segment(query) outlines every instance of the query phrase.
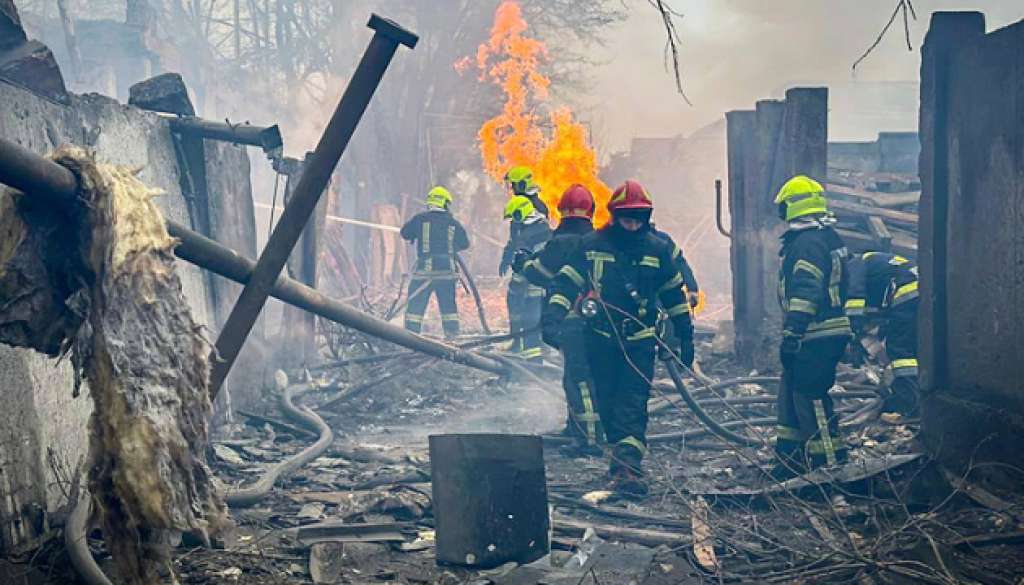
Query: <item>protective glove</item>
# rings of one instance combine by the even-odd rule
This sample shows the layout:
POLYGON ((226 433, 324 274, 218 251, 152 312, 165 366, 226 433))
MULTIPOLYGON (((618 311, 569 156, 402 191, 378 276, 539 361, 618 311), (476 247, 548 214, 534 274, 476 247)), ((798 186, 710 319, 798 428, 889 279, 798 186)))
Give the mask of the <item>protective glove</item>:
POLYGON ((511 268, 511 265, 503 260, 499 265, 499 276, 505 276, 511 268))
POLYGON ((683 336, 680 340, 680 348, 679 353, 681 361, 688 368, 692 369, 695 357, 695 350, 692 335, 690 336, 683 336))
POLYGON ((802 340, 800 335, 784 330, 782 342, 780 345, 780 362, 784 365, 790 364, 802 347, 802 340))
POLYGON ((542 329, 541 333, 543 342, 556 350, 560 350, 560 335, 561 329, 560 324, 558 324, 545 321, 542 324, 542 329))
POLYGON ((699 292, 693 291, 687 291, 686 296, 688 302, 692 309, 695 309, 699 304, 700 297, 699 292))
POLYGON ((514 273, 521 273, 531 254, 528 250, 524 249, 515 250, 511 266, 514 273))

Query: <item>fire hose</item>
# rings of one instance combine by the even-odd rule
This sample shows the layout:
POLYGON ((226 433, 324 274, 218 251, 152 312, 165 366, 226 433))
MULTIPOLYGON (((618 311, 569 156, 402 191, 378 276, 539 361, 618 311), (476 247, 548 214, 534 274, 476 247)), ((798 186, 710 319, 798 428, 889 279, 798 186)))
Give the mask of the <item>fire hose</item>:
POLYGON ((272 466, 251 486, 231 490, 226 493, 225 500, 230 507, 236 508, 252 506, 265 498, 275 483, 291 475, 300 468, 321 455, 333 441, 333 432, 320 416, 307 407, 298 408, 293 402, 297 392, 307 391, 312 388, 307 384, 288 385, 285 377, 284 383, 279 385, 283 390, 279 396, 279 406, 284 416, 301 426, 317 432, 319 436, 316 442, 294 455, 272 466))
POLYGON ((466 283, 474 299, 477 309, 480 322, 485 335, 491 335, 491 331, 487 323, 482 301, 480 294, 474 279, 467 266, 463 260, 460 254, 456 253, 454 255, 459 268, 466 278, 466 283))

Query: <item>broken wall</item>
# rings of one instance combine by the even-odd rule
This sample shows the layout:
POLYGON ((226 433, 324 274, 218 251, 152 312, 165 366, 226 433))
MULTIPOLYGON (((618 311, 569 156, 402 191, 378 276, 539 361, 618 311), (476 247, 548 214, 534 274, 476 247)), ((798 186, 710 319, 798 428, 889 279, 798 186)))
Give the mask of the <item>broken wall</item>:
POLYGON ((793 175, 804 174, 823 182, 826 175, 828 88, 795 88, 787 91, 785 100, 766 100, 758 102, 754 111, 732 111, 727 114, 728 199, 731 224, 730 260, 733 278, 733 314, 737 357, 744 365, 763 371, 778 370, 777 346, 781 331, 781 312, 777 298, 779 237, 786 226, 778 218, 773 200, 780 186, 793 175))
POLYGON ((917 132, 880 132, 877 140, 869 142, 828 142, 828 168, 858 171, 866 173, 918 174, 918 161, 920 154, 920 144, 917 132))
MULTIPOLYGON (((0 411, 0 495, 0 551, 6 552, 32 545, 46 528, 46 515, 55 511, 64 501, 67 477, 85 454, 88 444, 86 427, 92 406, 85 387, 78 398, 72 398, 72 371, 66 360, 59 363, 28 350, 0 346, 0 398, 5 406, 0 411)), ((45 155, 60 144, 70 143, 93 148, 102 162, 140 168, 140 180, 167 193, 156 201, 167 218, 188 225, 190 221, 187 202, 181 191, 179 171, 167 123, 154 115, 98 95, 70 96, 69 106, 47 99, 0 81, 0 136, 45 155)), ((207 151, 212 200, 226 202, 251 195, 238 190, 248 182, 248 162, 243 150, 211 144, 207 151), (223 184, 235 187, 232 195, 218 192, 223 184)), ((215 305, 209 276, 188 263, 177 262, 183 288, 196 321, 213 328, 215 305)), ((234 204, 230 214, 225 208, 218 214, 220 229, 229 236, 226 244, 239 247, 250 232, 253 249, 255 245, 254 220, 251 210, 234 204)), ((258 390, 250 368, 235 368, 241 378, 229 378, 230 387, 236 399, 258 390)), ((243 250, 246 255, 254 256, 254 250, 243 250)), ((217 331, 211 329, 209 336, 214 339, 217 331)))
POLYGON ((1024 101, 1024 21, 986 35, 984 17, 981 13, 934 13, 923 50, 920 129, 922 148, 920 163, 922 184, 920 230, 921 314, 919 319, 923 430, 926 446, 944 463, 958 469, 988 461, 1024 467, 1020 439, 1024 434, 1024 230, 1024 101))

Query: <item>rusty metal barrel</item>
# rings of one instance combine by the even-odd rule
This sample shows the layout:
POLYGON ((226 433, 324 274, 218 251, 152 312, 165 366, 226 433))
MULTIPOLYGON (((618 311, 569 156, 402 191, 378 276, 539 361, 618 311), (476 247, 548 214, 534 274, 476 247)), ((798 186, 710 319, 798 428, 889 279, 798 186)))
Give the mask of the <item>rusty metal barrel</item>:
POLYGON ((539 436, 499 434, 447 434, 429 436, 429 443, 436 536, 437 563, 482 568, 496 567, 508 562, 529 563, 546 555, 550 549, 550 523, 542 442, 539 436))

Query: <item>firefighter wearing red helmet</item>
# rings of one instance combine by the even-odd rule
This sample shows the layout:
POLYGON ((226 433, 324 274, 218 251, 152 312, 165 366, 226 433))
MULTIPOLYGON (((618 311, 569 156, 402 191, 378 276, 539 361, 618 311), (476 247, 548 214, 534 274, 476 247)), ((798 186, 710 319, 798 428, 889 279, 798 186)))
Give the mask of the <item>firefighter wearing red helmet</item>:
MULTIPOLYGON (((602 428, 585 348, 585 323, 577 311, 571 311, 562 323, 556 347, 563 353, 563 385, 567 406, 566 426, 562 434, 574 439, 569 455, 602 455, 600 444, 604 442, 604 433, 602 428)), ((550 299, 553 277, 565 266, 582 237, 592 232, 592 220, 595 209, 594 199, 590 191, 582 185, 574 184, 565 191, 559 201, 558 208, 561 220, 551 239, 537 253, 517 255, 513 263, 513 270, 527 278, 530 283, 548 289, 546 301, 550 299)))
POLYGON ((693 331, 689 305, 681 290, 683 278, 673 261, 672 245, 651 232, 649 224, 654 204, 645 189, 635 181, 627 181, 613 193, 608 205, 612 218, 608 226, 583 236, 568 262, 555 277, 542 320, 544 337, 557 342, 567 315, 576 310, 586 322, 586 351, 595 387, 600 416, 611 451, 610 472, 613 489, 625 495, 644 495, 647 491, 641 464, 646 451, 647 406, 659 340, 655 331, 660 307, 672 321, 680 345, 670 348, 686 366, 691 366, 693 359, 693 331))

